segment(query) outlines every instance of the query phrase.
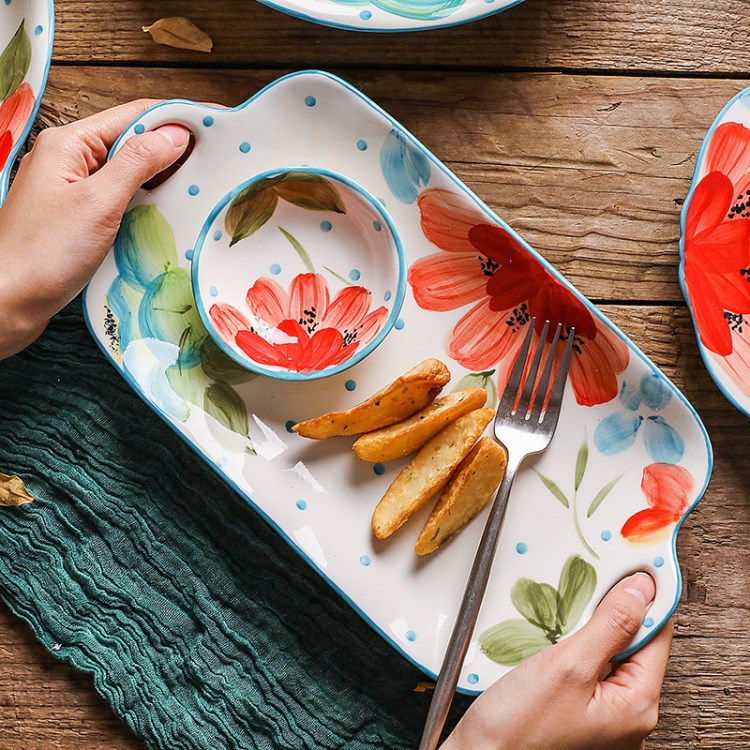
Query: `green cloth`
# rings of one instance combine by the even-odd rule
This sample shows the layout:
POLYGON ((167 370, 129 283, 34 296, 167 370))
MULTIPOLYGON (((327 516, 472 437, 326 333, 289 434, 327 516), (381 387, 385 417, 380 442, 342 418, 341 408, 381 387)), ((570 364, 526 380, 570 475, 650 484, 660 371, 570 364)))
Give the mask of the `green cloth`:
MULTIPOLYGON (((0 508, 0 595, 54 655, 93 675, 96 689, 151 748, 174 750, 269 748, 416 748, 432 693, 413 692, 424 675, 394 651, 142 402, 103 357, 85 328, 78 300, 56 318, 40 341, 19 355, 0 363, 0 472, 20 474, 37 500, 20 508, 0 508)), ((458 696, 450 721, 466 709, 469 699, 458 696)))

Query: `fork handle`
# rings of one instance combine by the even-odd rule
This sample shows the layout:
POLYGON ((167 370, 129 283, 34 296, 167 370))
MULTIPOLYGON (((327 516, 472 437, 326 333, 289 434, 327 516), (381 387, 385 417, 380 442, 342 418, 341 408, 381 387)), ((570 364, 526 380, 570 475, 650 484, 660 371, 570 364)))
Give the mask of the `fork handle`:
POLYGON ((420 744, 418 750, 436 750, 452 701, 488 583, 513 481, 520 465, 527 456, 521 455, 512 462, 509 452, 505 476, 496 494, 473 564, 456 621, 453 628, 434 693, 420 744))

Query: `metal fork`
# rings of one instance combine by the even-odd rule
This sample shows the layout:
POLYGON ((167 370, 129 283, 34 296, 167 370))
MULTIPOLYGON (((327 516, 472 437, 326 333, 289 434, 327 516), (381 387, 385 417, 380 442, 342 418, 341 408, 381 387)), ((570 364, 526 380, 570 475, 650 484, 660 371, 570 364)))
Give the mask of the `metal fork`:
POLYGON ((530 350, 536 319, 532 319, 497 410, 494 426, 495 438, 505 447, 507 454, 506 473, 497 493, 470 573, 457 619, 454 626, 430 707, 419 750, 435 750, 442 732, 471 639, 488 581, 513 482, 522 463, 528 457, 542 452, 548 447, 558 423, 576 329, 570 328, 558 372, 550 388, 550 379, 563 328, 562 324, 557 325, 541 376, 536 382, 550 325, 549 321, 545 322, 539 342, 532 357, 530 350))

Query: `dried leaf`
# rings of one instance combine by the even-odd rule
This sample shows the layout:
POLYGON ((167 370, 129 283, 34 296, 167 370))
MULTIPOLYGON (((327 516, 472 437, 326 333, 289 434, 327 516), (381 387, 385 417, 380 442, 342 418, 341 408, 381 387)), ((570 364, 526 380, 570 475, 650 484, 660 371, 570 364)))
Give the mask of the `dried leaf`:
POLYGON ((207 53, 211 53, 213 46, 212 39, 187 18, 178 16, 159 19, 152 25, 143 27, 143 32, 148 32, 156 43, 172 47, 207 53))
POLYGON ((419 693, 423 693, 429 691, 434 690, 436 685, 434 682, 418 682, 412 692, 419 693))
POLYGON ((0 506, 5 507, 17 507, 31 502, 35 499, 27 490, 22 480, 17 476, 0 473, 0 506))

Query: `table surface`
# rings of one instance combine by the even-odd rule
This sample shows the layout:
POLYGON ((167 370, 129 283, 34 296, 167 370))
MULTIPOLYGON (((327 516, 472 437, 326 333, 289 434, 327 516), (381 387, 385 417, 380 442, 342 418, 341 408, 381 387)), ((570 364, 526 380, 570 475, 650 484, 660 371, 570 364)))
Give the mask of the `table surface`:
MULTIPOLYGON (((677 631, 662 700, 662 718, 648 748, 733 748, 746 745, 750 683, 749 592, 750 468, 743 439, 749 424, 721 395, 702 366, 677 276, 679 215, 703 136, 724 103, 750 82, 750 18, 747 0, 530 0, 504 13, 464 27, 403 35, 366 35, 324 28, 288 17, 251 0, 117 0, 58 0, 54 59, 40 117, 41 125, 60 124, 136 97, 185 97, 235 105, 284 72, 313 67, 333 71, 356 85, 396 117, 608 315, 683 389, 706 423, 716 454, 715 472, 706 496, 684 527, 677 544, 686 586, 676 617, 677 631), (188 15, 214 38, 214 53, 207 55, 156 46, 140 28, 160 16, 188 15)), ((0 607, 0 746, 6 750, 135 750, 144 748, 95 693, 90 678, 55 660, 34 639, 26 626, 0 607)))

